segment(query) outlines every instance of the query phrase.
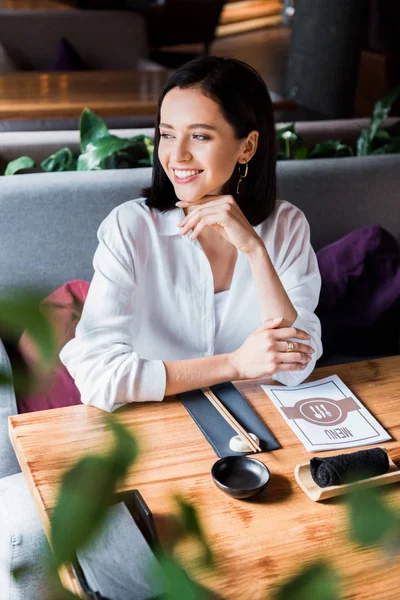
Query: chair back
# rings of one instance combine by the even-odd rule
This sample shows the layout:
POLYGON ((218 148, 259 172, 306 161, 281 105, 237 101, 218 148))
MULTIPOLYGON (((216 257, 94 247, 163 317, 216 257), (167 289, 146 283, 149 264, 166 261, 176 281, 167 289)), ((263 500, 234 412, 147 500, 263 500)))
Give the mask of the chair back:
POLYGON ((148 28, 149 44, 153 48, 183 44, 204 44, 207 48, 213 40, 225 0, 167 0, 163 6, 155 6, 148 12, 148 28))

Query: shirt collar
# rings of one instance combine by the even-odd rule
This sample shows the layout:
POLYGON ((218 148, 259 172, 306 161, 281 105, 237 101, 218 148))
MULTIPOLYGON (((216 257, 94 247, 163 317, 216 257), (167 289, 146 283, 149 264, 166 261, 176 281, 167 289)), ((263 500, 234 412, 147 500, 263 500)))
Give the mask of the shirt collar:
POLYGON ((162 235, 172 236, 173 235, 179 235, 178 223, 184 219, 185 214, 182 208, 177 208, 163 212, 159 211, 155 211, 158 232, 162 235))

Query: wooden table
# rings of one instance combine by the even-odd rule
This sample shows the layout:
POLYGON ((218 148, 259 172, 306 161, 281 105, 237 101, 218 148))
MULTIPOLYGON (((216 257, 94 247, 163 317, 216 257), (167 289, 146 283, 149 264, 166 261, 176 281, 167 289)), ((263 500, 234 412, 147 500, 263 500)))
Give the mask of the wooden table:
POLYGON ((65 4, 61 1, 53 0, 0 0, 0 11, 5 9, 10 10, 55 10, 59 11, 72 10, 76 10, 73 6, 65 4))
POLYGON ((159 94, 170 73, 166 70, 160 71, 92 71, 56 73, 20 72, 0 76, 0 119, 21 119, 78 117, 86 106, 101 116, 149 115, 156 113, 159 94))
MULTIPOLYGON (((79 117, 83 109, 87 107, 101 116, 151 115, 156 113, 159 94, 170 73, 167 69, 158 71, 92 71, 59 73, 20 72, 0 75, 0 119, 19 119, 79 117)), ((277 94, 271 94, 275 110, 293 109, 293 101, 285 99, 277 94)))
MULTIPOLYGON (((142 446, 142 454, 137 464, 131 469, 123 489, 138 488, 152 511, 161 540, 165 539, 165 521, 174 510, 173 493, 181 493, 198 507, 210 543, 219 560, 220 573, 212 576, 198 573, 199 578, 227 599, 261 600, 269 597, 275 586, 298 570, 304 563, 325 557, 342 572, 344 580, 344 598, 360 600, 397 600, 399 596, 400 570, 397 562, 389 563, 379 551, 359 549, 346 538, 347 510, 341 498, 314 504, 297 486, 293 474, 296 463, 308 461, 310 456, 256 382, 243 382, 236 385, 268 425, 281 444, 281 449, 257 456, 270 468, 272 478, 265 492, 252 502, 234 500, 221 493, 213 484, 210 474, 211 465, 217 460, 215 454, 182 405, 176 401, 127 406, 117 413, 119 419, 139 436, 142 446)), ((80 406, 15 416, 10 419, 10 436, 45 529, 49 531, 49 516, 54 506, 59 476, 85 454, 104 450, 109 436, 104 427, 104 413, 94 407, 80 406)), ((400 364, 400 356, 383 359, 317 369, 310 380, 337 373, 394 438, 385 444, 395 462, 400 458, 400 364)), ((392 485, 385 489, 385 496, 389 503, 400 507, 400 486, 392 485)), ((78 591, 69 573, 63 572, 63 583, 78 591)))

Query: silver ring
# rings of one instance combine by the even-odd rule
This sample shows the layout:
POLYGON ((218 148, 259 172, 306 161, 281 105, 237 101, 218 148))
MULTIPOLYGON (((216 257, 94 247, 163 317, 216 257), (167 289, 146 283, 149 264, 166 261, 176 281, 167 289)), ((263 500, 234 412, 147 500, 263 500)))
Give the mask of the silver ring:
POLYGON ((287 352, 293 352, 294 350, 294 343, 290 341, 286 341, 287 347, 286 353, 287 352))

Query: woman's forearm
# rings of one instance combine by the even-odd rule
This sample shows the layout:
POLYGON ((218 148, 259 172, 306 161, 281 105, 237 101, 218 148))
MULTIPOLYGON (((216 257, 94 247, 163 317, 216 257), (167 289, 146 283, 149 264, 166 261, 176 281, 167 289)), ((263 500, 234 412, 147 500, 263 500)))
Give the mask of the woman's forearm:
POLYGON ((262 243, 251 254, 247 254, 252 274, 260 309, 262 322, 269 318, 284 317, 281 327, 286 327, 291 326, 298 316, 280 280, 272 263, 267 250, 262 243))
POLYGON ((185 360, 164 361, 166 372, 166 386, 165 395, 167 396, 217 384, 233 380, 238 378, 238 374, 229 353, 205 357, 185 360))

